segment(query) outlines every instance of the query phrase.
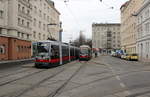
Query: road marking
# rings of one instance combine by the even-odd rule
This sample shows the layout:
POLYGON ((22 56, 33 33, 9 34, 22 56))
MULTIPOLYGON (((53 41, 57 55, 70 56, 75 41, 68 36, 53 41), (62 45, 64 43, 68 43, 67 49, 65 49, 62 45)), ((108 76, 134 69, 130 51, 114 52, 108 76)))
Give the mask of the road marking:
POLYGON ((116 76, 116 79, 120 81, 121 81, 120 77, 118 76, 116 76))
POLYGON ((124 91, 124 92, 127 96, 132 94, 131 93, 131 92, 128 91, 124 91))
MULTIPOLYGON (((120 86, 123 88, 127 88, 125 84, 121 82, 121 78, 119 77, 121 76, 118 76, 113 68, 108 64, 106 64, 110 69, 116 78, 118 80, 122 83, 120 83, 120 86)), ((124 91, 125 95, 128 95, 126 96, 131 95, 131 92, 127 91, 124 91)))
POLYGON ((124 83, 120 83, 120 86, 124 88, 126 87, 124 83))

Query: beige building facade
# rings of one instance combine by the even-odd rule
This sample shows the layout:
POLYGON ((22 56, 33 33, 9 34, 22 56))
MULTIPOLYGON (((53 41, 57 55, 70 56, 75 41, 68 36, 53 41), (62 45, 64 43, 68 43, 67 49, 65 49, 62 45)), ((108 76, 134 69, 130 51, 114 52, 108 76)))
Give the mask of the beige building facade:
POLYGON ((143 1, 144 0, 130 0, 128 1, 124 4, 122 5, 120 9, 121 11, 121 45, 122 49, 126 51, 128 53, 137 53, 136 50, 137 52, 136 43, 137 36, 136 29, 136 16, 133 15, 141 8, 143 1))
POLYGON ((29 0, 0 0, 0 61, 8 60, 12 60, 25 59, 31 58, 31 24, 32 20, 31 13, 31 4, 29 0))
POLYGON ((54 4, 55 3, 49 0, 31 0, 33 10, 32 11, 32 34, 33 32, 32 37, 33 41, 46 40, 49 38, 53 38, 57 40, 59 40, 59 32, 60 28, 59 23, 60 25, 59 16, 60 14, 56 9, 54 4))
POLYGON ((54 5, 54 2, 53 2, 49 0, 0 0, 0 47, 0 60, 9 60, 24 59, 31 58, 32 51, 31 53, 32 41, 34 41, 47 40, 48 38, 52 39, 59 40, 60 23, 59 18, 60 13, 57 11, 54 5), (36 6, 36 10, 35 8, 36 6))
POLYGON ((49 38, 53 38, 57 40, 59 40, 60 22, 59 18, 60 14, 55 7, 54 2, 53 2, 49 0, 0 0, 0 33, 4 35, 13 37, 29 41, 47 40, 49 38), (53 24, 54 25, 49 25, 49 24, 53 24))
POLYGON ((1 13, 0 19, 1 19, 0 23, 1 29, 1 34, 4 35, 14 37, 25 40, 29 40, 30 42, 31 38, 31 24, 32 20, 31 13, 31 6, 32 8, 30 1, 28 0, 1 0, 0 3, 1 7, 0 5, 0 15, 1 13))
POLYGON ((116 23, 105 24, 101 23, 103 24, 93 24, 92 27, 92 46, 93 48, 108 49, 120 49, 121 44, 120 39, 120 24, 116 23))
POLYGON ((144 2, 141 8, 137 11, 136 15, 137 19, 137 27, 136 25, 137 31, 137 53, 139 54, 140 60, 145 61, 150 61, 150 1, 148 0, 144 0, 144 2))

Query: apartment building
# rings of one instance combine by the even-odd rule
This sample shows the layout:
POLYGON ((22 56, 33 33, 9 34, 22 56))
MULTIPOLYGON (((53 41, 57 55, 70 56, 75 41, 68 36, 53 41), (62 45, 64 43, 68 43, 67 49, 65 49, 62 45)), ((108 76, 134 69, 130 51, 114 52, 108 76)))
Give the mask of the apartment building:
POLYGON ((0 42, 0 60, 10 60, 23 59, 30 58, 31 56, 31 33, 31 24, 32 20, 31 13, 31 4, 29 0, 0 0, 0 42))
POLYGON ((141 8, 143 1, 144 0, 130 0, 128 1, 124 4, 122 5, 120 9, 121 11, 121 45, 122 49, 123 49, 128 53, 136 53, 137 48, 136 47, 136 40, 137 36, 136 31, 136 17, 133 15, 141 8))
POLYGON ((109 50, 118 49, 120 49, 121 44, 120 39, 121 39, 120 36, 120 24, 116 23, 112 23, 106 24, 101 23, 99 24, 96 23, 92 24, 92 44, 93 48, 97 48, 109 50))
POLYGON ((60 28, 59 23, 60 25, 59 16, 60 14, 56 9, 54 4, 55 3, 49 0, 31 0, 32 6, 33 6, 32 13, 32 34, 33 32, 32 37, 33 41, 46 40, 49 38, 53 38, 57 40, 59 40, 59 32, 60 28))
POLYGON ((59 33, 61 29, 60 27, 61 27, 60 23, 59 18, 60 13, 56 10, 55 6, 53 1, 49 0, 0 0, 0 47, 0 60, 10 60, 23 59, 30 58, 31 56, 31 47, 32 41, 37 41, 51 39, 59 40, 59 33))
POLYGON ((140 60, 145 61, 150 61, 150 1, 148 0, 144 0, 144 2, 142 6, 137 12, 135 16, 137 17, 137 28, 136 26, 137 30, 137 51, 140 57, 140 60))

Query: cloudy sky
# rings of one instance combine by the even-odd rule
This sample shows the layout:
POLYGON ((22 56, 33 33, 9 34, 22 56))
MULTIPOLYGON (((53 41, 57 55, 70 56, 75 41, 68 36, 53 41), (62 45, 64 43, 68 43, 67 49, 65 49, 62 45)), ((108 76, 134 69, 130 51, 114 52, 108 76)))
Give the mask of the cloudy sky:
POLYGON ((73 40, 79 36, 79 32, 82 31, 83 31, 83 33, 87 38, 91 38, 92 34, 92 26, 91 28, 92 23, 119 23, 120 21, 120 10, 119 10, 121 5, 127 1, 128 0, 103 0, 103 2, 100 2, 100 0, 69 0, 69 2, 65 3, 64 4, 64 0, 53 0, 55 3, 55 5, 58 10, 61 14, 60 18, 63 24, 63 30, 64 28, 63 37, 63 41, 68 42, 69 40, 73 40), (114 9, 111 8, 114 7, 114 9))

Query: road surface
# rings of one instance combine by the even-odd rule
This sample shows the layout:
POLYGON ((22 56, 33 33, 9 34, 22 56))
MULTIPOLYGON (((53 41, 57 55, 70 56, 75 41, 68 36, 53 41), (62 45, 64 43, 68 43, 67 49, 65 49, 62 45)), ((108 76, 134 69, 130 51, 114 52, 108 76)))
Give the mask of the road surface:
POLYGON ((98 58, 94 58, 91 60, 87 62, 82 62, 76 61, 60 66, 48 69, 38 69, 34 68, 34 64, 28 64, 6 69, 4 69, 0 70, 0 97, 150 97, 150 64, 141 62, 129 61, 123 60, 109 56, 99 56, 98 58))

